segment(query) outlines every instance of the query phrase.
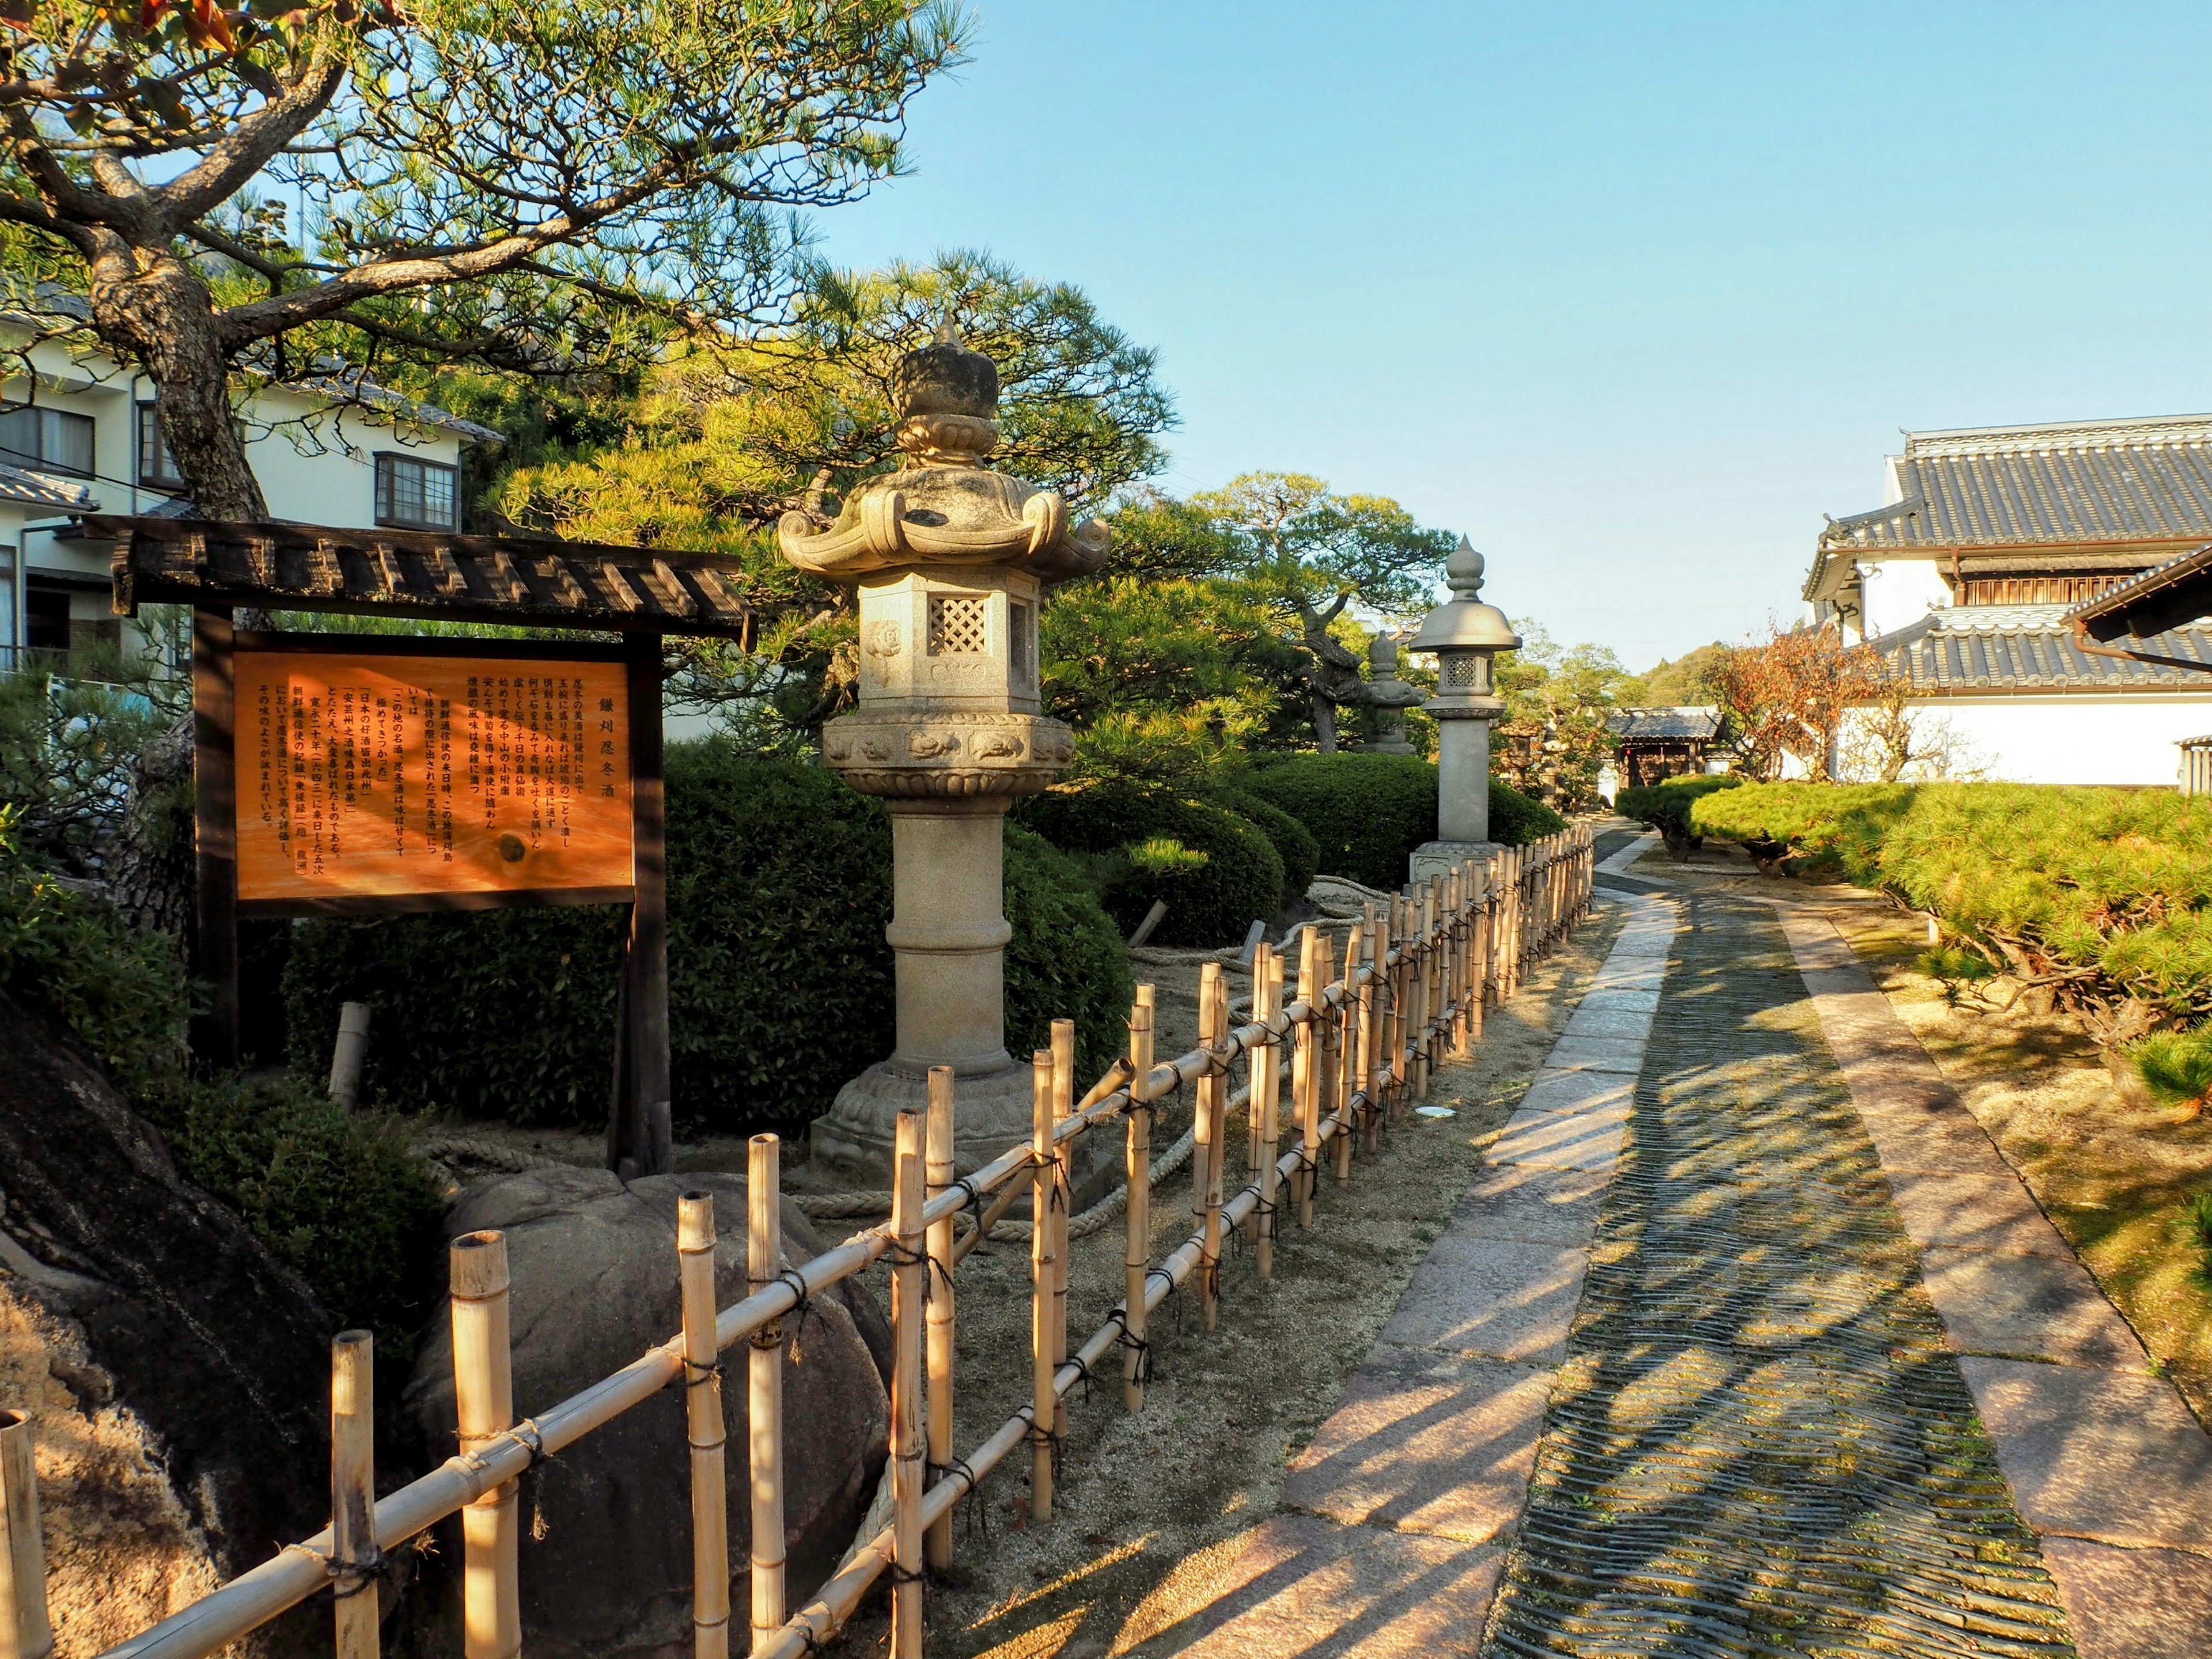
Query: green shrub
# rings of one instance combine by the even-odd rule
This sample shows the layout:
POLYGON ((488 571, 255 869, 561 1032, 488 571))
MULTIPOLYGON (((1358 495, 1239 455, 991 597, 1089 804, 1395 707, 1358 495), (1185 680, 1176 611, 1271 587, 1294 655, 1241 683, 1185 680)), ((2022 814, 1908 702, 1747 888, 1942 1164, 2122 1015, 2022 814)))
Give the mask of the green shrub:
POLYGON ((1702 838, 1691 823, 1691 809, 1696 801, 1708 795, 1741 786, 1746 780, 1734 775, 1684 775, 1656 784, 1620 790, 1614 803, 1616 811, 1658 830, 1669 853, 1680 861, 1702 844, 1702 838))
POLYGON ((163 1131, 182 1175, 236 1211, 271 1252, 300 1274, 342 1326, 362 1326, 376 1333, 380 1353, 404 1358, 410 1351, 437 1288, 444 1199, 427 1164, 409 1149, 400 1121, 385 1114, 349 1114, 303 1080, 246 1085, 228 1080, 177 1084, 143 1103, 147 1115, 163 1131))
MULTIPOLYGON (((1245 791, 1280 809, 1304 825, 1318 844, 1318 871, 1385 890, 1396 890, 1407 881, 1411 853, 1437 836, 1437 767, 1415 757, 1355 752, 1259 758, 1245 781, 1245 791)), ((1503 845, 1522 845, 1565 829, 1565 820, 1548 808, 1493 780, 1490 787, 1491 837, 1503 845)))
POLYGON ((1320 848, 1318 841, 1302 822, 1272 802, 1245 789, 1222 791, 1210 799, 1257 825, 1269 838, 1284 866, 1285 892, 1303 896, 1319 871, 1320 848))
POLYGON ((1134 986, 1121 933, 1102 906, 1080 866, 1038 836, 1010 823, 1006 842, 1006 913, 1014 935, 1007 949, 1006 1019, 1008 1048, 1017 1060, 1049 1045, 1050 1024, 1056 1018, 1073 1018, 1077 1024, 1079 1077, 1084 1087, 1127 1048, 1127 1023, 1134 986))
POLYGON ((182 1073, 188 984, 173 940, 165 934, 133 930, 109 904, 65 886, 21 843, 16 806, 0 804, 0 986, 22 1001, 43 1007, 58 1018, 128 1094, 137 1095, 182 1073))
POLYGON ((2130 1057, 2154 1097, 2161 1104, 2201 1110, 2212 1090, 2212 1030, 2200 1029, 2185 1032, 2166 1031, 2154 1033, 2134 1048, 2130 1057))
MULTIPOLYGON (((864 1064, 888 1054, 895 1041, 892 955, 883 934, 891 910, 890 819, 881 805, 821 769, 749 756, 724 740, 671 746, 667 758, 672 1111, 679 1134, 799 1131, 864 1064)), ((623 912, 605 908, 531 909, 310 923, 300 931, 285 977, 297 1069, 325 1066, 340 1003, 362 999, 376 1006, 366 1087, 406 1107, 530 1122, 598 1125, 607 1115, 623 912)), ((1008 836, 1006 912, 1017 933, 1006 959, 1010 1038, 1034 1045, 1054 1017, 1078 1018, 1083 1053, 1103 1060, 1120 1051, 1127 969, 1114 929, 1079 872, 1027 837, 1008 836), (1015 1030, 1014 1009, 1038 1010, 1042 1026, 1015 1030)))
POLYGON ((1567 826, 1567 820, 1550 806, 1517 792, 1499 781, 1492 780, 1489 786, 1489 839, 1502 845, 1522 846, 1562 832, 1567 826))
POLYGON ((2212 803, 2167 792, 1993 784, 1834 785, 1755 784, 1697 801, 1692 823, 1700 832, 1771 844, 1792 869, 1831 872, 1942 917, 1948 931, 1996 966, 2052 982, 2062 999, 2108 1012, 2130 998, 2163 1017, 2212 1014, 2212 803))
POLYGON ((1152 939, 1161 945, 1211 946, 1238 942, 1255 919, 1273 920, 1281 907, 1284 864, 1264 831, 1253 822, 1218 805, 1141 789, 1127 782, 1107 782, 1079 790, 1049 792, 1022 802, 1015 811, 1019 822, 1066 852, 1088 855, 1106 910, 1126 935, 1139 923, 1155 902, 1165 902, 1168 910, 1152 939), (1204 860, 1153 858, 1140 864, 1131 849, 1164 838, 1204 860))

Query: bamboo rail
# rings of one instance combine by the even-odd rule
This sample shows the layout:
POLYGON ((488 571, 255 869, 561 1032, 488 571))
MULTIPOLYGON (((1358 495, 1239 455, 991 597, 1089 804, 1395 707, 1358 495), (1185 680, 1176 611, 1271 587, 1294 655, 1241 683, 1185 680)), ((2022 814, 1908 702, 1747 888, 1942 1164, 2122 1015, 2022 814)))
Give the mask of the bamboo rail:
MULTIPOLYGON (((1483 1003, 1509 999, 1538 960, 1589 913, 1595 855, 1582 825, 1403 894, 1347 931, 1340 969, 1329 929, 1304 928, 1294 1000, 1283 1000, 1284 962, 1272 949, 1255 955, 1252 1020, 1231 1029, 1218 969, 1208 975, 1201 1046, 1168 1062, 1156 1059, 1152 988, 1140 988, 1130 1022, 1130 1053, 1075 1101, 1073 1028, 1062 1021, 1035 1059, 1033 1136, 957 1181, 951 1167, 952 1079, 932 1074, 929 1111, 901 1115, 891 1222, 859 1232, 799 1267, 781 1266, 777 1139, 756 1136, 749 1149, 745 1297, 714 1311, 712 1202, 687 1195, 679 1212, 677 1267, 684 1314, 679 1333, 572 1398, 518 1422, 511 1392, 505 1239, 493 1232, 454 1240, 450 1260, 459 1455, 374 1504, 368 1340, 350 1333, 333 1347, 333 1524, 101 1656, 101 1659, 204 1659, 323 1588, 363 1588, 339 1599, 337 1651, 346 1659, 375 1653, 374 1562, 438 1522, 459 1514, 464 1538, 463 1650, 468 1659, 508 1659, 520 1650, 516 1481, 528 1470, 672 1384, 685 1383, 694 1513, 695 1632, 701 1659, 726 1653, 729 1580, 719 1358, 732 1346, 747 1344, 752 1656, 797 1659, 840 1629, 878 1577, 893 1576, 893 1655, 921 1659, 923 1573, 951 1564, 951 1511, 1024 1442, 1031 1445, 1031 1520, 1048 1522, 1070 1389, 1121 1346, 1126 1408, 1143 1407, 1150 1313, 1198 1273, 1212 1327, 1219 1310, 1221 1247, 1230 1231, 1253 1226, 1260 1273, 1272 1273, 1279 1206, 1295 1202, 1301 1225, 1313 1224, 1322 1154, 1348 1176, 1353 1146, 1423 1098, 1433 1072, 1480 1036, 1483 1003), (888 1256, 893 1271, 893 1520, 794 1614, 785 1605, 781 1322, 805 1301, 888 1256), (952 1266, 1024 1189, 1032 1199, 1032 1384, 1030 1401, 964 1459, 951 1457, 952 1266), (1066 1336, 1069 1179, 1075 1141, 1119 1117, 1127 1127, 1125 1300, 1071 1357, 1066 1336), (1149 1258, 1153 1103, 1194 1084, 1208 1124, 1190 1237, 1155 1266, 1149 1258), (1245 1185, 1224 1194, 1225 1119, 1241 1100, 1251 1113, 1245 1185), (956 1245, 952 1223, 964 1210, 980 1224, 956 1245), (1227 1073, 1242 1058, 1250 1082, 1232 1096, 1227 1073), (1280 1093, 1284 1049, 1291 1058, 1287 1103, 1280 1093), (1296 1140, 1280 1148, 1285 1103, 1296 1140)), ((50 1650, 29 1423, 0 1413, 0 1659, 42 1659, 50 1650)))

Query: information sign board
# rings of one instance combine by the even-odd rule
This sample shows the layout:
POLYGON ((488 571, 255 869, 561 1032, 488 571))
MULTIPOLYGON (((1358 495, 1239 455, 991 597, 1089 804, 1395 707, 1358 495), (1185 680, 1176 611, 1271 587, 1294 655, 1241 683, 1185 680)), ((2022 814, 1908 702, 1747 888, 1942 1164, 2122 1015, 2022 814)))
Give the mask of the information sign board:
POLYGON ((627 902, 633 896, 635 845, 629 673, 618 651, 501 645, 474 641, 383 641, 359 635, 265 635, 236 650, 234 724, 238 901, 244 915, 627 902))

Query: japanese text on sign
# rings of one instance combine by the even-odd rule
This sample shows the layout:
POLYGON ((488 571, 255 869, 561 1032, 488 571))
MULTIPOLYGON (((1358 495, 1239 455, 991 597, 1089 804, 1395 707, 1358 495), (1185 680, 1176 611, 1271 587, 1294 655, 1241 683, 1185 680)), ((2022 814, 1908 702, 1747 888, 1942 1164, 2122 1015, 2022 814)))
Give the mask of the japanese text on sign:
POLYGON ((632 809, 626 678, 619 663, 276 651, 240 652, 236 658, 238 876, 240 901, 293 901, 421 895, 628 889, 632 882, 632 809))

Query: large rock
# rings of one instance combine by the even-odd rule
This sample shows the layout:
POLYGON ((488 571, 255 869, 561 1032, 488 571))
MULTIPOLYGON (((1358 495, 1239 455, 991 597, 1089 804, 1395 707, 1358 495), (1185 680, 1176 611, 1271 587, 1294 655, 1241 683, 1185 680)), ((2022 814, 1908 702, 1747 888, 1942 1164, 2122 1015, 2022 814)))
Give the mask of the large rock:
MULTIPOLYGON (((580 1391, 672 1335, 681 1325, 674 1237, 678 1197, 689 1190, 712 1192, 721 1243, 716 1262, 719 1306, 744 1295, 745 1181, 726 1173, 653 1177, 623 1185, 605 1171, 542 1170, 494 1180, 467 1192, 448 1216, 449 1236, 495 1228, 507 1235, 514 1397, 519 1414, 538 1413, 580 1391)), ((536 1469, 523 1480, 520 1586, 526 1649, 535 1656, 674 1656, 691 1653, 690 1478, 683 1389, 672 1386, 536 1469)), ((812 1304, 785 1368, 786 1525, 792 1587, 799 1592, 826 1576, 861 1521, 887 1454, 889 1329, 864 1287, 850 1280, 812 1304)), ((735 1621, 742 1642, 750 1521, 746 1480, 745 1347, 726 1354, 725 1406, 735 1621)), ((434 1452, 450 1455, 455 1446, 449 1326, 440 1322, 424 1341, 407 1404, 434 1452)), ((825 1246, 788 1200, 782 1206, 783 1248, 793 1266, 811 1260, 825 1246)), ((458 1535, 440 1547, 447 1567, 459 1561, 458 1535)), ((442 1591, 449 1631, 453 1583, 447 1571, 442 1591)))
MULTIPOLYGON (((303 1283, 271 1257, 234 1213, 179 1177, 160 1137, 50 1021, 0 994, 0 1404, 33 1415, 51 1605, 63 1658, 93 1654, 140 1632, 326 1522, 328 1340, 334 1324, 303 1283)), ((327 1613, 305 1608, 247 1646, 253 1652, 328 1650, 327 1613)))

